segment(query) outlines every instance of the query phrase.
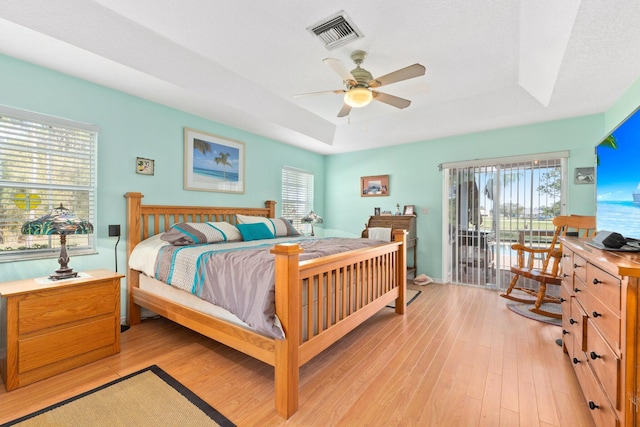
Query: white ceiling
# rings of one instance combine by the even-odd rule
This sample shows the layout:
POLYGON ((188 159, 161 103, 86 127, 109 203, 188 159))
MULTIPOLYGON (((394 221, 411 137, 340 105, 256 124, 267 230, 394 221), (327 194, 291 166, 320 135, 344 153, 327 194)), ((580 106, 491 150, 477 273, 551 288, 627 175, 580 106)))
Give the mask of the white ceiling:
POLYGON ((340 153, 603 112, 640 76, 640 0, 469 0, 391 1, 387 0, 302 2, 298 0, 257 1, 205 0, 1 0, 0 5, 0 52, 248 131, 323 154, 340 153), (427 67, 426 75, 379 88, 383 92, 412 100, 412 104, 403 111, 379 102, 351 111, 350 118, 336 118, 342 104, 342 95, 334 94, 294 98, 296 94, 344 88, 339 76, 321 61, 328 57, 340 59, 349 70, 354 66, 348 55, 357 49, 369 52, 363 66, 376 77, 418 62, 427 67), (365 37, 331 51, 305 28, 343 9, 365 37))

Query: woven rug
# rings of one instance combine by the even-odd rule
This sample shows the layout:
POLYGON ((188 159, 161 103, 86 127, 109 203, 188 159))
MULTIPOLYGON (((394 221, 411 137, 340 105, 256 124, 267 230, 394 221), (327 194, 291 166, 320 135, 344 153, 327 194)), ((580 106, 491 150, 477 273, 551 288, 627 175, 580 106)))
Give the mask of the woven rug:
MULTIPOLYGON (((407 293, 406 297, 407 301, 407 306, 412 302, 420 295, 422 291, 419 290, 407 289, 407 293)), ((386 306, 387 307, 391 308, 395 308, 395 301, 392 301, 391 303, 386 306)))
POLYGON ((2 425, 26 427, 37 426, 107 426, 111 427, 126 426, 185 426, 230 427, 235 425, 225 417, 157 366, 154 365, 34 413, 2 425))
MULTIPOLYGON (((529 312, 530 308, 534 307, 534 304, 518 303, 507 303, 507 308, 515 313, 528 318, 534 320, 558 326, 561 326, 562 322, 561 319, 552 318, 550 317, 537 314, 530 311, 529 312)), ((552 313, 556 313, 561 314, 561 308, 560 304, 544 303, 541 305, 541 309, 552 313)))

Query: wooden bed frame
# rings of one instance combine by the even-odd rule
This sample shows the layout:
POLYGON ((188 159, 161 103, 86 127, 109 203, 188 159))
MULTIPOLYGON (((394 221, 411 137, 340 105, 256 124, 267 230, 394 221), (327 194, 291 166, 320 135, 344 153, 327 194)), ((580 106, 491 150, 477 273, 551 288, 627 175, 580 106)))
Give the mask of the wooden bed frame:
MULTIPOLYGON (((139 271, 127 268, 127 308, 128 324, 133 325, 140 323, 140 308, 144 307, 173 321, 275 367, 275 409, 282 417, 289 418, 298 409, 299 368, 394 300, 397 314, 404 314, 406 307, 406 231, 396 230, 390 243, 300 262, 299 255, 303 250, 296 244, 278 244, 270 251, 275 255, 276 312, 287 337, 283 340, 273 339, 175 303, 139 288, 139 271), (304 304, 307 309, 303 320, 304 304)), ((275 201, 267 201, 264 208, 142 205, 142 193, 130 192, 125 194, 127 210, 127 260, 136 245, 142 240, 166 230, 176 222, 226 221, 235 224, 237 214, 275 218, 275 201)))

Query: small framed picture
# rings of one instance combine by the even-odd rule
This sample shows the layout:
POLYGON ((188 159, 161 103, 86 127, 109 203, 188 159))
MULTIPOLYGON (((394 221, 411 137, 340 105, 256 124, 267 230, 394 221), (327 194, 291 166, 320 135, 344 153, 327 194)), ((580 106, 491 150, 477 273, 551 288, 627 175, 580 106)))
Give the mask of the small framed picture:
POLYGON ((361 177, 361 184, 360 193, 361 197, 389 196, 389 175, 381 175, 377 176, 371 176, 361 177))
POLYGON ((380 207, 375 207, 374 210, 374 214, 375 216, 379 216, 380 214, 380 207))
POLYGON ((136 173, 146 175, 154 175, 154 160, 145 158, 137 157, 136 162, 136 173))
POLYGON ((415 213, 415 205, 404 205, 403 215, 414 215, 415 213))
POLYGON ((594 167, 583 167, 581 168, 575 168, 574 184, 595 184, 595 174, 594 167))

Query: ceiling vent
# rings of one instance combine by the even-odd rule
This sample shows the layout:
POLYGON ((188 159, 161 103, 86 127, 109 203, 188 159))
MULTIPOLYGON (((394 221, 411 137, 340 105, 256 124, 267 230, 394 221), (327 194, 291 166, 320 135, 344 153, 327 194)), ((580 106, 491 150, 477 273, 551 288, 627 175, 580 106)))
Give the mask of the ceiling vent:
POLYGON ((307 28, 307 30, 318 37, 325 45, 328 50, 331 50, 355 40, 364 37, 362 33, 349 18, 344 11, 341 11, 320 22, 307 28))

